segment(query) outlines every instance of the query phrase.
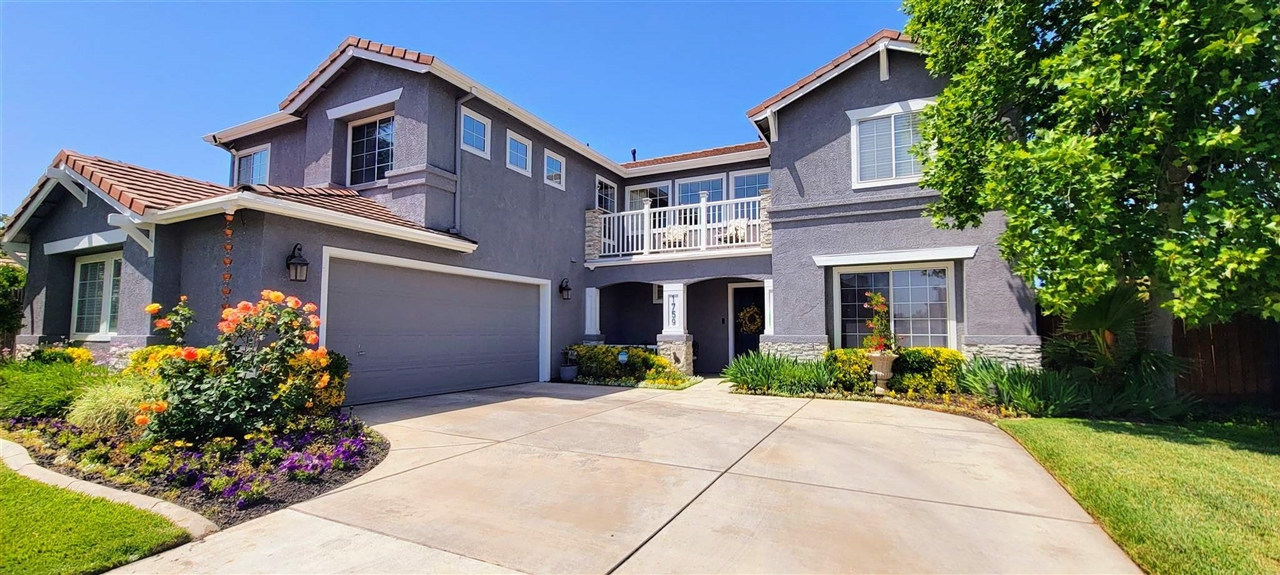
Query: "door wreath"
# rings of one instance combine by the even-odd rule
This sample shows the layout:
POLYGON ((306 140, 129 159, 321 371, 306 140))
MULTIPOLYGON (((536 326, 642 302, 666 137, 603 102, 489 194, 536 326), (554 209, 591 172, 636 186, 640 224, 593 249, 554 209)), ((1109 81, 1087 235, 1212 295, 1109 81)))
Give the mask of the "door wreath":
POLYGON ((739 311, 737 319, 740 327, 741 334, 752 335, 759 335, 763 326, 763 317, 761 311, 754 303, 739 311))

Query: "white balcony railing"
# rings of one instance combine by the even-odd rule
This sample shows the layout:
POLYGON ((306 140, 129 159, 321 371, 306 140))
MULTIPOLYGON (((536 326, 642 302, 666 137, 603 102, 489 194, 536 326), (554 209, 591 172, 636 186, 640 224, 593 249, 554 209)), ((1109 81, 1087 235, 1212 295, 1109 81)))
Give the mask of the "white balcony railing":
POLYGON ((645 199, 643 210, 601 215, 601 227, 602 239, 600 257, 609 257, 759 246, 761 230, 759 197, 709 202, 705 193, 698 204, 653 208, 649 207, 650 200, 645 199))

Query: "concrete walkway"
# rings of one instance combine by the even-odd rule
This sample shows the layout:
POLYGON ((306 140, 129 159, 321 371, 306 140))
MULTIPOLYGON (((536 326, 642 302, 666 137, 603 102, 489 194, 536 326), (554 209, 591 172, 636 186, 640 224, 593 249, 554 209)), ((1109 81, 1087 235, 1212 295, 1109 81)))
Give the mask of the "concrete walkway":
POLYGON ((531 384, 358 407, 357 413, 393 442, 388 459, 364 477, 336 491, 120 569, 130 573, 425 573, 429 572, 624 573, 1141 573, 1078 505, 1018 444, 995 427, 962 417, 882 404, 733 395, 715 380, 679 392, 555 384, 531 384))

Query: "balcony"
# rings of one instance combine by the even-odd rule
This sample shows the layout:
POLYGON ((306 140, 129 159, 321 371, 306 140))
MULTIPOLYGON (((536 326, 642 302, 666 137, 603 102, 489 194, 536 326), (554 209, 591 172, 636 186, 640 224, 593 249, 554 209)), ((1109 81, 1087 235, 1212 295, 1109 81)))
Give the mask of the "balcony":
POLYGON ((591 241, 596 238, 588 237, 587 258, 604 260, 618 258, 640 261, 701 258, 767 252, 770 234, 766 207, 762 210, 761 196, 708 202, 705 192, 700 202, 695 204, 655 208, 650 207, 650 200, 644 199, 644 209, 611 214, 595 210, 588 211, 587 234, 598 235, 598 243, 591 241), (598 225, 592 225, 592 218, 598 218, 598 225))

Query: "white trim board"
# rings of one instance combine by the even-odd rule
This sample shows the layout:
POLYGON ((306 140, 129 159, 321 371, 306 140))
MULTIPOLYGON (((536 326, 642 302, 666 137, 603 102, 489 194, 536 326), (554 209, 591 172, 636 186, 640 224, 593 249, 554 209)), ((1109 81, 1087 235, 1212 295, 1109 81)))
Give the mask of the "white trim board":
POLYGON ((127 233, 119 228, 109 231, 78 236, 44 243, 44 255, 51 255, 92 248, 121 244, 127 239, 127 233))
POLYGON ((697 260, 765 255, 772 254, 771 248, 764 248, 755 247, 751 248, 708 250, 693 250, 678 252, 628 256, 595 260, 587 260, 583 265, 588 269, 594 269, 598 267, 609 267, 663 262, 697 260))
POLYGON ((322 251, 320 314, 322 321, 319 333, 320 345, 325 345, 327 338, 327 320, 330 261, 334 258, 446 274, 539 286, 539 381, 549 381, 551 374, 551 328, 552 284, 551 280, 462 267, 328 246, 323 246, 322 251))
POLYGON ((899 40, 891 40, 885 39, 872 46, 865 49, 856 56, 823 74, 818 78, 808 83, 795 92, 762 110, 750 118, 753 122, 757 122, 767 117, 770 113, 774 113, 853 67, 869 58, 880 55, 880 49, 889 49, 912 53, 922 53, 916 44, 899 40))
POLYGON ((341 119, 374 109, 398 101, 404 88, 398 88, 393 90, 372 96, 343 105, 328 109, 325 114, 329 120, 341 119))
POLYGON ((812 256, 816 265, 821 267, 836 266, 882 264, 909 263, 937 261, 947 261, 961 259, 969 259, 974 258, 979 246, 953 246, 924 249, 821 255, 812 256))

